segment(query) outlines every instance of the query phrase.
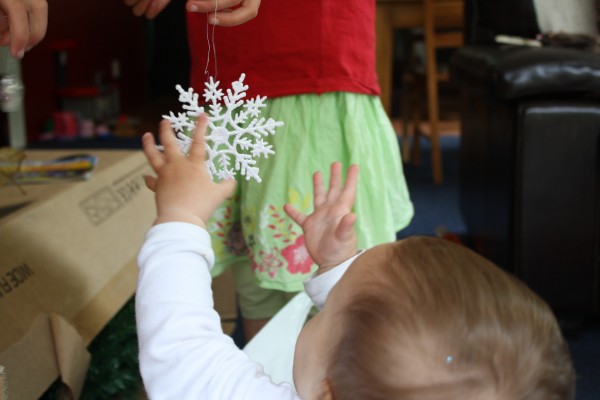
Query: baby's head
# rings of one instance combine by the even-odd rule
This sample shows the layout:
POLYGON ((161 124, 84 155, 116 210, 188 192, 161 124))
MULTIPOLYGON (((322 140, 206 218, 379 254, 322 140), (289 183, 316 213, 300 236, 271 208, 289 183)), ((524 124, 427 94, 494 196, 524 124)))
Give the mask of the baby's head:
POLYGON ((574 398, 574 373, 568 350, 557 323, 549 307, 526 286, 482 257, 464 247, 438 238, 416 237, 376 247, 361 254, 330 293, 324 310, 307 323, 298 340, 294 366, 294 379, 300 395, 307 400, 320 399, 342 400, 355 399, 514 399, 545 400, 574 398))

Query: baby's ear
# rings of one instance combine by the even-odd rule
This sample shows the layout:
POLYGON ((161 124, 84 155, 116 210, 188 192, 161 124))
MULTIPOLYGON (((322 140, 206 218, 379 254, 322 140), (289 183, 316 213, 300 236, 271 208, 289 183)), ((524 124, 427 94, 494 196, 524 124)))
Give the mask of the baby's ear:
POLYGON ((324 379, 321 383, 320 389, 319 392, 318 400, 334 400, 334 396, 333 391, 331 387, 331 385, 328 379, 324 379))

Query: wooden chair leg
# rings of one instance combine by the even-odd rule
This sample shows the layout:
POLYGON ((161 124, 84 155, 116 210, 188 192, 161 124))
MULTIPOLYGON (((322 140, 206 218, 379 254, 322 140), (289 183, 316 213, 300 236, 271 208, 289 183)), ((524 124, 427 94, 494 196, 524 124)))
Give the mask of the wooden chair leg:
POLYGON ((434 184, 439 185, 442 183, 443 179, 442 154, 441 150, 439 130, 439 124, 437 104, 437 95, 433 101, 430 101, 430 115, 429 120, 430 132, 431 154, 431 161, 433 180, 434 184))
POLYGON ((412 127, 413 125, 412 134, 412 138, 413 140, 411 152, 411 159, 412 165, 417 166, 421 165, 421 138, 422 132, 420 131, 421 115, 420 109, 416 108, 413 112, 413 120, 412 127))
POLYGON ((402 161, 407 164, 410 160, 410 131, 409 133, 410 125, 410 119, 412 107, 411 100, 412 102, 411 96, 412 86, 412 81, 411 77, 403 76, 402 97, 402 136, 401 149, 402 161))
POLYGON ((439 138, 439 125, 438 127, 439 117, 438 78, 436 56, 435 47, 428 45, 426 51, 427 62, 426 69, 427 103, 430 134, 429 138, 431 143, 431 155, 433 182, 437 185, 441 184, 443 179, 442 164, 442 157, 439 138))
POLYGON ((432 82, 428 82, 428 101, 429 137, 431 145, 431 163, 433 179, 434 184, 438 185, 442 183, 443 178, 442 165, 442 158, 439 135, 439 110, 437 81, 432 82))
POLYGON ((442 156, 441 151, 440 141, 439 134, 435 134, 435 135, 431 137, 431 145, 432 147, 431 151, 432 159, 432 164, 433 180, 434 184, 438 185, 442 184, 443 178, 442 156))
POLYGON ((439 131, 439 115, 437 85, 437 81, 434 92, 432 92, 428 99, 429 117, 429 136, 431 147, 431 163, 433 179, 434 184, 439 185, 442 183, 443 179, 442 156, 439 131))
POLYGON ((401 148, 402 160, 405 164, 410 162, 411 155, 410 154, 410 140, 409 135, 407 131, 409 129, 409 125, 408 122, 403 122, 403 126, 404 132, 402 138, 401 148))

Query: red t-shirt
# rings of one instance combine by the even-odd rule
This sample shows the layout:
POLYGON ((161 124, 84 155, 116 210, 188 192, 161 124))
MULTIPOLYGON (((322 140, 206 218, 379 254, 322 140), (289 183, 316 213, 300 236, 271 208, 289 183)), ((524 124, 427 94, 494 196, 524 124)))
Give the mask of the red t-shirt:
MULTIPOLYGON (((214 76, 216 67, 216 80, 221 81, 221 87, 229 87, 230 83, 238 79, 242 72, 246 74, 245 83, 249 85, 248 97, 263 96, 274 97, 290 95, 339 91, 378 95, 379 89, 375 68, 375 0, 263 0, 256 18, 237 27, 215 27, 214 40, 216 51, 216 64, 211 47, 209 73, 214 76)), ((204 82, 209 78, 205 73, 208 51, 207 28, 209 39, 213 36, 212 25, 207 26, 205 14, 187 13, 191 61, 191 84, 197 92, 204 90, 204 82)))

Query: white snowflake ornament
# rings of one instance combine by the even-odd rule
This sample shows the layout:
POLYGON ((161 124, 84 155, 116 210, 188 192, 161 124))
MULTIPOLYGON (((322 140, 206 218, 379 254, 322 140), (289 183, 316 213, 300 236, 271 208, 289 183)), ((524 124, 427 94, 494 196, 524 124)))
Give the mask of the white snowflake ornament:
MULTIPOLYGON (((270 118, 266 120, 260 116, 262 109, 266 107, 265 101, 266 97, 258 96, 254 99, 244 100, 248 86, 244 84, 245 74, 241 74, 239 80, 232 82, 231 89, 227 89, 226 96, 219 87, 220 81, 215 82, 211 76, 206 83, 203 96, 206 104, 209 108, 208 117, 209 124, 206 137, 207 158, 206 163, 211 176, 220 180, 232 178, 238 170, 247 180, 254 179, 260 183, 259 169, 256 165, 256 159, 260 157, 268 158, 269 154, 274 154, 272 146, 265 141, 264 137, 275 134, 276 127, 283 126, 283 122, 270 118)), ((184 154, 188 153, 192 140, 190 136, 195 129, 197 117, 206 110, 198 104, 199 96, 191 87, 186 91, 178 84, 176 88, 179 93, 179 100, 184 111, 176 115, 172 112, 162 117, 169 120, 178 140, 181 149, 184 154)))

